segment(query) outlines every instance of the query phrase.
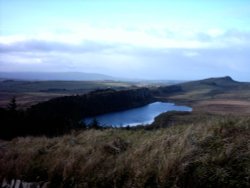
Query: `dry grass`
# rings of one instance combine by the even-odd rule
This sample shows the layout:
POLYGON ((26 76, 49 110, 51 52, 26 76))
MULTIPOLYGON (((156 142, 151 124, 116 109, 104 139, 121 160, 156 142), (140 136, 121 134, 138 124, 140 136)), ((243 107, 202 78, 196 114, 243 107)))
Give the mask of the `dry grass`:
POLYGON ((242 115, 249 115, 250 113, 250 101, 243 100, 225 99, 212 99, 214 100, 210 100, 200 101, 195 104, 193 110, 199 112, 208 112, 218 114, 232 114, 237 115, 235 114, 242 115))
POLYGON ((51 187, 101 187, 212 187, 249 187, 250 153, 250 119, 246 118, 237 119, 227 118, 214 118, 216 119, 207 120, 202 123, 195 123, 187 125, 178 125, 167 128, 148 131, 144 130, 121 130, 117 129, 101 130, 90 130, 79 132, 72 132, 71 134, 56 138, 34 137, 17 138, 8 142, 0 141, 0 180, 4 178, 15 178, 30 181, 41 181, 48 180, 51 187))

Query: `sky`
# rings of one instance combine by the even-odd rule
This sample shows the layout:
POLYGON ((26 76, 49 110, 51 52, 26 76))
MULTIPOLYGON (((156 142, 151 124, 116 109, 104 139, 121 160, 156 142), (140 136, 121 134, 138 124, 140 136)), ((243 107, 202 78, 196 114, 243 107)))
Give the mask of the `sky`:
POLYGON ((78 72, 99 73, 113 76, 134 79, 175 80, 191 80, 211 77, 230 76, 237 80, 244 81, 250 81, 250 0, 244 0, 161 0, 52 0, 0 0, 0 72, 78 72))

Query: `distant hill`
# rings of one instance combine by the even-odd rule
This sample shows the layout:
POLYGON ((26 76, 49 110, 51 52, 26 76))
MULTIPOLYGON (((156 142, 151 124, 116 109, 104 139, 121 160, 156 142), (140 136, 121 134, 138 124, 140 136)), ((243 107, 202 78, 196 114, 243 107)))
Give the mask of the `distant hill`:
POLYGON ((0 72, 0 78, 3 79, 9 79, 28 80, 68 80, 75 81, 86 80, 90 81, 99 80, 115 80, 115 78, 114 77, 102 74, 93 73, 75 72, 0 72))
POLYGON ((159 95, 167 97, 174 97, 175 99, 180 98, 184 98, 190 100, 199 100, 204 99, 211 98, 216 95, 225 93, 230 92, 249 90, 250 88, 250 83, 244 82, 239 82, 234 80, 230 77, 228 76, 224 76, 226 77, 210 78, 196 81, 192 81, 163 87, 159 87, 156 95, 159 95))
POLYGON ((210 78, 196 81, 192 81, 178 84, 159 88, 164 92, 168 92, 172 93, 179 92, 184 92, 191 91, 199 89, 199 90, 206 89, 228 89, 238 87, 244 85, 246 85, 246 83, 242 82, 238 82, 234 80, 230 77, 228 76, 224 76, 226 77, 210 78))
POLYGON ((239 85, 242 82, 238 82, 234 80, 230 77, 228 76, 224 76, 226 77, 211 78, 195 81, 188 82, 180 84, 181 85, 184 87, 186 87, 192 89, 189 87, 195 87, 199 86, 200 87, 202 85, 212 86, 225 87, 225 86, 227 87, 239 85))
POLYGON ((182 89, 182 90, 186 92, 188 91, 199 90, 201 91, 205 89, 207 90, 225 91, 225 89, 228 90, 234 89, 243 85, 246 85, 242 82, 238 82, 232 79, 231 77, 227 76, 226 77, 210 78, 202 80, 187 82, 186 83, 178 84, 182 89))

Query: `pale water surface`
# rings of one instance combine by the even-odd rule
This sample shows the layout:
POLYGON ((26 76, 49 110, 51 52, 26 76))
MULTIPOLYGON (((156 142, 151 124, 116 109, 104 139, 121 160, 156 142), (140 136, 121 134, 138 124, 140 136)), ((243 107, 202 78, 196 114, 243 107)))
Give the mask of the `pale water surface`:
POLYGON ((95 118, 101 126, 112 126, 116 127, 133 126, 151 124, 154 120, 155 117, 162 113, 170 111, 192 111, 192 108, 185 106, 178 106, 173 103, 155 102, 141 107, 135 108, 128 110, 116 112, 109 113, 93 117, 91 117, 83 119, 87 124, 91 123, 95 118))

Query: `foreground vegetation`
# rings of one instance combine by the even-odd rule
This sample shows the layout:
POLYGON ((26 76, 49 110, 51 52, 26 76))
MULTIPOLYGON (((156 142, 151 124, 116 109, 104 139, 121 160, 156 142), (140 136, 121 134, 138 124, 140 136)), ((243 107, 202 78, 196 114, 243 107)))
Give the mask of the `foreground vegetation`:
POLYGON ((22 137, 16 138, 10 141, 0 141, 0 180, 16 178, 29 182, 33 182, 48 181, 50 187, 165 187, 250 187, 250 118, 242 118, 219 116, 213 116, 209 118, 204 118, 191 123, 179 123, 166 128, 159 128, 151 130, 141 129, 136 130, 116 129, 74 131, 67 135, 52 138, 42 137, 22 137))

